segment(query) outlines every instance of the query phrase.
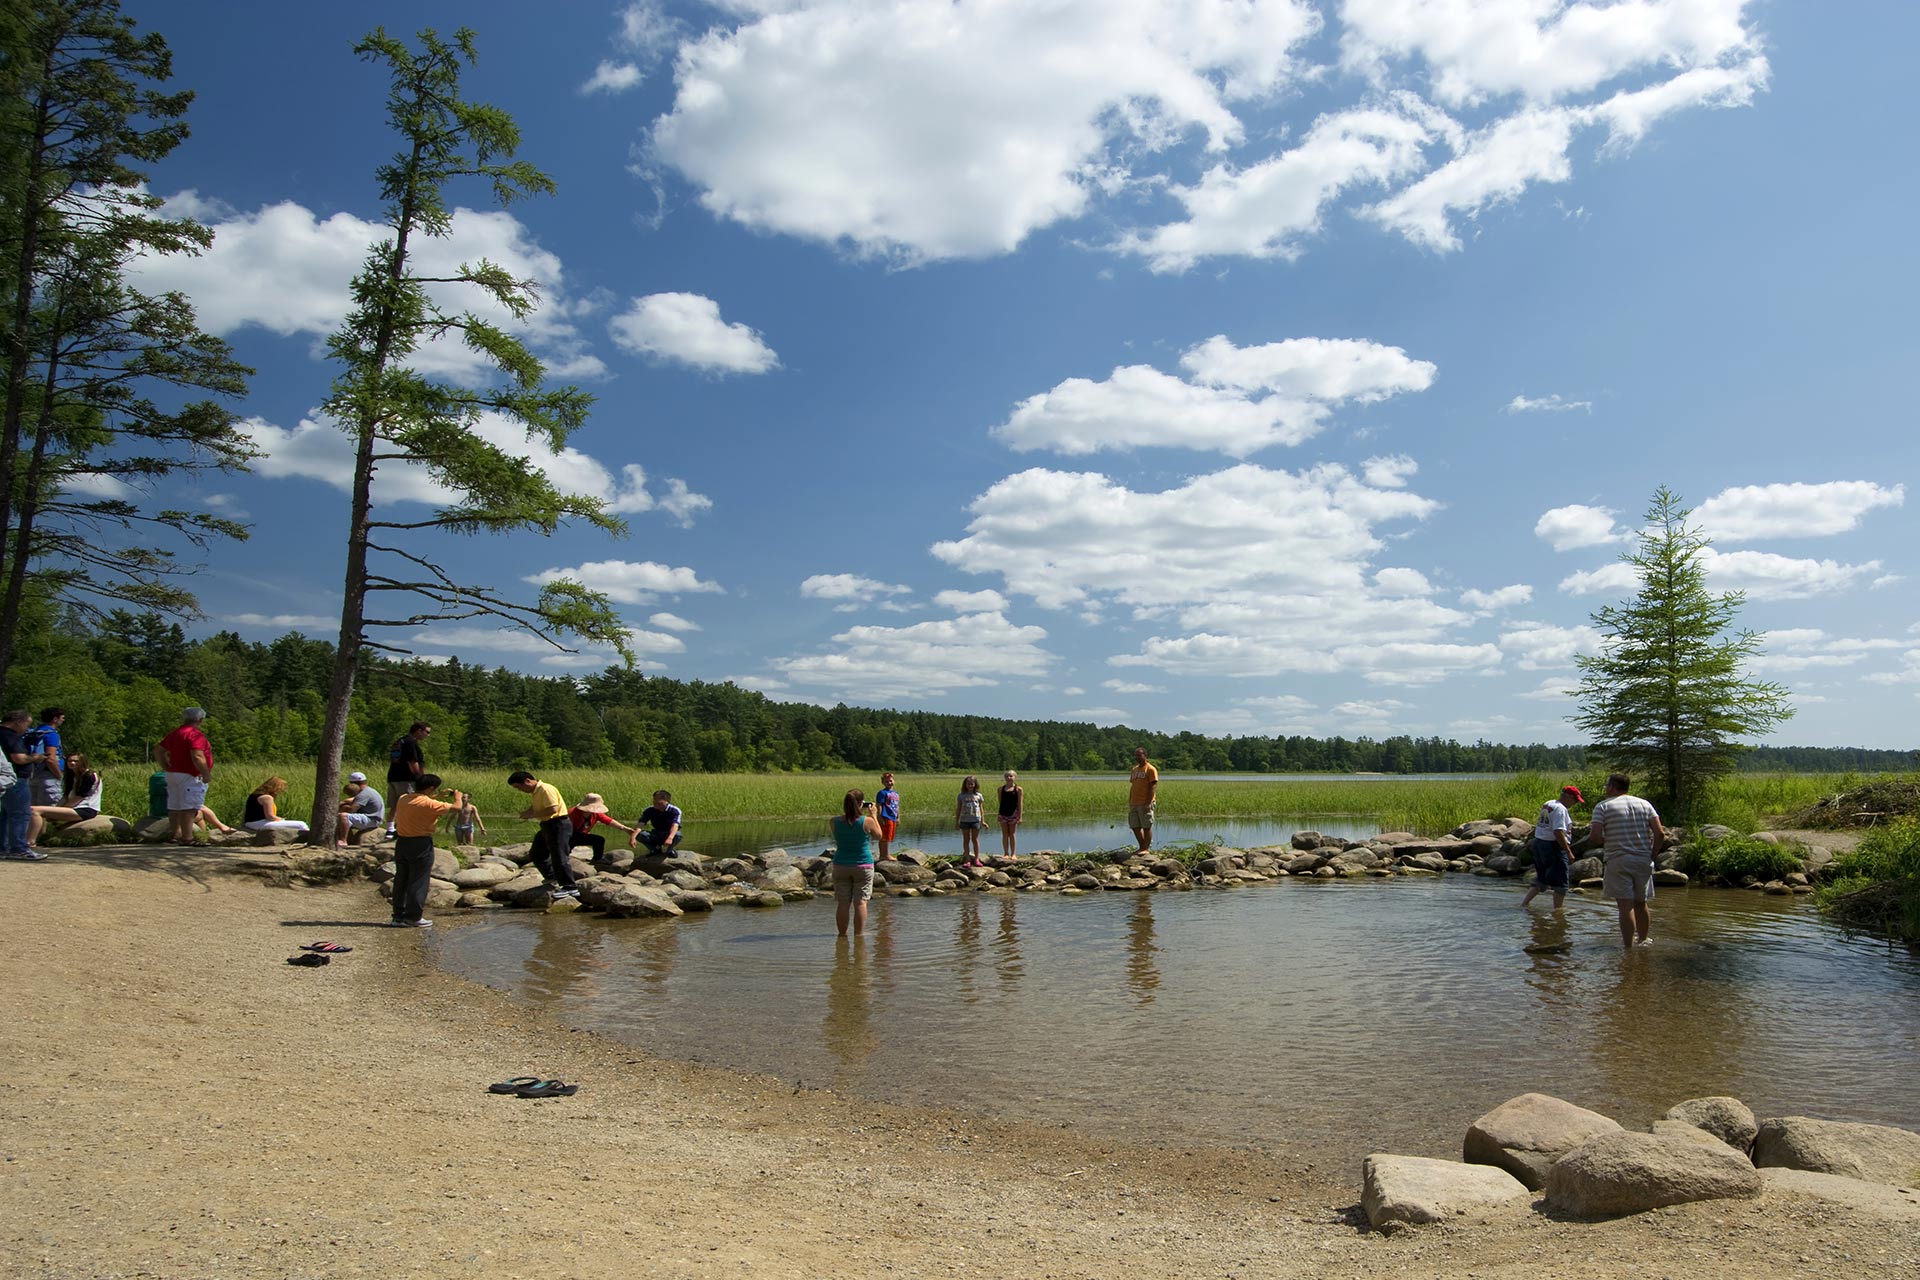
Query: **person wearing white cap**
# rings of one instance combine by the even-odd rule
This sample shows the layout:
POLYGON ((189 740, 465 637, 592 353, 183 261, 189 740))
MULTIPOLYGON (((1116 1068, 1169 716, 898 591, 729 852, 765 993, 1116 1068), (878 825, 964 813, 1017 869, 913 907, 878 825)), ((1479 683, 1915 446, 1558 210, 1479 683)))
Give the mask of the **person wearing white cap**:
POLYGON ((343 807, 337 818, 334 843, 336 848, 344 847, 350 831, 366 831, 384 826, 385 806, 382 796, 369 785, 365 772, 353 771, 348 776, 342 803, 343 807))

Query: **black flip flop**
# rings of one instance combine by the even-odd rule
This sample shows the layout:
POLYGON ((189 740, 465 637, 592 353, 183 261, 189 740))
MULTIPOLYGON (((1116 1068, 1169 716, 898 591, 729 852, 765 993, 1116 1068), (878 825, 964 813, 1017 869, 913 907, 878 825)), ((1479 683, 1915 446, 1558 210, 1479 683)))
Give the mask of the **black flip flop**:
POLYGON ((335 943, 328 940, 302 945, 302 950, 310 952, 326 954, 344 954, 354 950, 351 946, 335 943))
POLYGON ((516 1096, 535 1099, 568 1096, 578 1093, 579 1085, 565 1084, 557 1080, 544 1080, 516 1089, 516 1096))
POLYGON ((517 1094, 521 1089, 542 1083, 541 1077, 516 1077, 507 1080, 489 1085, 488 1090, 491 1094, 510 1095, 517 1094))
POLYGON ((330 958, 326 955, 307 952, 293 956, 287 958, 287 963, 294 966, 311 967, 323 966, 330 963, 330 958))

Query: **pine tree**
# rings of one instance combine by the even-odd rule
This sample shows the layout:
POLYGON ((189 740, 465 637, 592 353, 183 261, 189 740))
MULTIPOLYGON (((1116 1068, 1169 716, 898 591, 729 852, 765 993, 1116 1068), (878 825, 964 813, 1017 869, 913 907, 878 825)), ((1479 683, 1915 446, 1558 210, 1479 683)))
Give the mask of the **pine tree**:
POLYGON ((183 118, 192 94, 161 91, 171 73, 170 52, 158 34, 139 34, 116 0, 44 0, 34 4, 8 3, 0 14, 0 261, 7 291, 0 312, 6 383, 0 406, 0 559, 0 679, 11 662, 24 597, 31 588, 90 612, 99 598, 193 616, 195 597, 171 579, 183 571, 151 535, 156 528, 170 530, 201 546, 216 537, 245 537, 246 528, 216 514, 142 506, 137 486, 185 471, 243 468, 253 451, 234 412, 216 399, 179 403, 182 391, 235 399, 245 393, 247 374, 223 342, 200 331, 188 301, 175 293, 148 297, 127 283, 126 272, 137 257, 199 252, 211 239, 204 226, 159 214, 160 201, 145 192, 143 167, 167 155, 187 135, 183 118), (98 535, 115 529, 139 531, 131 545, 111 546, 98 535))
POLYGON ((1592 750, 1612 766, 1646 776, 1649 791, 1676 822, 1685 822, 1707 783, 1731 771, 1744 748, 1738 739, 1762 734, 1793 714, 1782 685, 1743 678, 1743 663, 1759 651, 1759 637, 1751 631, 1727 633, 1744 601, 1744 592, 1714 593, 1707 589, 1704 553, 1711 541, 1687 523, 1691 511, 1664 485, 1654 495, 1636 549, 1621 557, 1638 572, 1639 593, 1624 605, 1604 607, 1591 616, 1604 638, 1599 653, 1576 659, 1582 675, 1576 724, 1592 737, 1592 750))
POLYGON ((483 617, 528 630, 564 649, 557 636, 576 636, 627 652, 625 627, 603 596, 566 579, 549 583, 532 604, 509 599, 490 586, 457 582, 428 556, 400 547, 425 533, 550 532, 566 521, 580 520, 617 534, 625 527, 598 499, 559 491, 538 469, 486 440, 474 427, 483 414, 506 419, 556 454, 585 419, 592 399, 575 387, 546 388, 541 363, 512 334, 472 312, 450 313, 429 295, 428 285, 462 285, 520 319, 536 306, 535 286, 486 261, 463 265, 452 277, 424 278, 412 258, 417 237, 446 237, 453 229, 445 188, 457 180, 480 179, 500 204, 555 190, 552 180, 527 162, 511 160, 520 140, 514 121, 501 109, 459 97, 460 72, 476 58, 473 32, 462 28, 449 43, 430 30, 420 32, 417 51, 378 28, 355 46, 355 53, 390 72, 389 118, 404 147, 378 174, 390 235, 372 249, 353 283, 354 309, 327 347, 343 367, 324 409, 354 441, 356 453, 339 638, 319 750, 311 828, 323 837, 334 828, 342 753, 358 664, 368 651, 409 652, 368 638, 368 630, 483 617), (453 497, 447 505, 418 521, 373 520, 376 470, 387 462, 419 464, 453 497), (456 338, 489 361, 500 377, 486 386, 463 386, 422 374, 408 360, 422 345, 439 338, 456 338), (397 603, 384 618, 367 616, 368 597, 397 603))

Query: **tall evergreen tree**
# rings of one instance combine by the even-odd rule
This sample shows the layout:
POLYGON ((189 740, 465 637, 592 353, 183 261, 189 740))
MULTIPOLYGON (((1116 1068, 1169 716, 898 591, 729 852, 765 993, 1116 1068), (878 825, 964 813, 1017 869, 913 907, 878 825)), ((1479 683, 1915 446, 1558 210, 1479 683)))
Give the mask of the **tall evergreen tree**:
POLYGON ((462 266, 452 277, 422 277, 413 257, 417 237, 447 237, 453 228, 444 189, 456 180, 481 179, 502 206, 524 195, 553 192, 552 180, 525 161, 513 161, 519 131, 505 111, 460 97, 460 73, 476 57, 473 33, 463 27, 449 43, 430 29, 419 34, 417 51, 378 28, 354 47, 357 55, 390 71, 389 118, 404 146, 378 173, 389 236, 373 248, 353 284, 354 310, 327 346, 343 368, 324 407, 355 444, 355 459, 340 630, 319 751, 312 829, 322 834, 334 829, 340 766, 357 667, 365 651, 408 652, 368 637, 369 630, 485 616, 545 637, 576 636, 626 649, 626 629, 603 596, 569 580, 550 582, 531 604, 510 599, 489 586, 457 582, 431 558, 400 546, 426 532, 551 532, 563 522, 579 519, 617 534, 625 527, 598 499, 559 491, 541 472, 485 439, 475 428, 483 414, 505 419, 557 453, 585 419, 591 399, 575 387, 546 388, 542 365, 515 336, 473 312, 451 313, 429 296, 428 285, 465 286, 519 319, 536 306, 535 286, 486 261, 462 266), (387 462, 419 464, 453 496, 449 504, 418 521, 374 520, 376 468, 387 462), (425 342, 454 337, 490 362, 500 377, 487 386, 463 386, 422 374, 408 360, 425 342), (384 617, 367 615, 369 596, 396 602, 384 617))
POLYGON ((191 220, 165 217, 144 189, 144 166, 164 157, 185 137, 188 94, 161 91, 172 70, 167 45, 157 34, 140 35, 115 0, 12 0, 0 8, 0 256, 7 291, 0 307, 6 382, 0 409, 0 564, 0 679, 11 663, 24 594, 31 584, 86 609, 99 597, 188 615, 197 611, 193 595, 169 579, 179 571, 169 550, 153 546, 152 529, 167 528, 202 546, 212 537, 245 537, 245 528, 211 513, 143 507, 137 485, 188 470, 243 467, 252 451, 233 411, 215 399, 163 407, 153 396, 205 391, 227 398, 244 395, 246 374, 224 343, 199 330, 191 306, 177 294, 147 296, 128 284, 125 273, 136 257, 200 251, 210 234, 191 220), (114 530, 140 530, 131 546, 108 545, 114 530))
POLYGON ((1744 592, 1714 593, 1707 589, 1704 554, 1711 541, 1686 522, 1692 512, 1664 485, 1654 495, 1635 549, 1621 557, 1636 570, 1640 586, 1631 602, 1598 610, 1591 618, 1604 637, 1599 653, 1576 659, 1582 675, 1576 724, 1592 737, 1592 749, 1610 764, 1644 775, 1671 818, 1684 823, 1707 782, 1732 770, 1743 747, 1738 739, 1762 734, 1793 714, 1782 685, 1743 678, 1743 663, 1759 650, 1759 637, 1751 631, 1728 632, 1744 600, 1744 592))

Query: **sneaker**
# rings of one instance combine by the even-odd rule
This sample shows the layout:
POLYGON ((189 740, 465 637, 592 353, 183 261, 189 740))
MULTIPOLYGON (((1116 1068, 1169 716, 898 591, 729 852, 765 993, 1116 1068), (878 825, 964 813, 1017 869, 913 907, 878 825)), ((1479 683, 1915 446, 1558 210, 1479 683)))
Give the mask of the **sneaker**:
POLYGON ((400 928, 433 928, 433 921, 424 918, 416 921, 405 921, 397 920, 391 922, 391 927, 400 928))
POLYGON ((6 855, 11 860, 34 862, 47 860, 47 855, 42 852, 32 849, 6 855))
POLYGON ((555 899, 564 898, 578 899, 581 895, 577 888, 570 886, 556 888, 551 891, 550 896, 555 899))

